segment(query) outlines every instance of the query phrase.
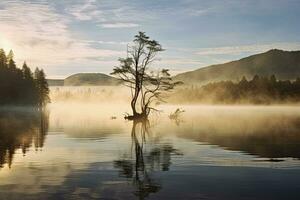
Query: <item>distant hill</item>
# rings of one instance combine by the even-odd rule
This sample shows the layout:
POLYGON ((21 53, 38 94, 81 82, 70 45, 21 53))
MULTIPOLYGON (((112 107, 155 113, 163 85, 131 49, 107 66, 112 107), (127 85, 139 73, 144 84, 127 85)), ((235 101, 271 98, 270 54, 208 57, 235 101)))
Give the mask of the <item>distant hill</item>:
POLYGON ((213 65, 192 71, 179 74, 173 77, 175 78, 173 79, 182 81, 187 84, 204 84, 208 82, 214 81, 229 80, 237 80, 244 76, 249 79, 256 75, 265 76, 269 76, 273 74, 279 79, 284 80, 293 80, 300 76, 300 51, 286 51, 274 49, 264 53, 253 55, 239 60, 226 63, 222 64, 213 65))
MULTIPOLYGON (((173 77, 176 80, 182 81, 186 84, 205 84, 209 82, 227 80, 233 80, 231 81, 240 80, 244 76, 250 80, 254 75, 265 76, 270 76, 274 74, 279 80, 293 80, 300 76, 300 51, 286 51, 274 49, 264 53, 253 55, 239 60, 221 64, 213 65, 195 70, 179 74, 173 77)), ((68 77, 64 80, 54 79, 48 79, 49 86, 98 86, 102 85, 106 86, 111 85, 117 85, 121 83, 118 79, 102 73, 78 73, 68 77)))
POLYGON ((63 86, 64 84, 64 80, 62 79, 47 79, 48 85, 51 86, 63 86))
POLYGON ((102 86, 117 85, 120 83, 118 79, 102 73, 77 73, 79 74, 75 74, 68 77, 64 80, 64 86, 102 86))

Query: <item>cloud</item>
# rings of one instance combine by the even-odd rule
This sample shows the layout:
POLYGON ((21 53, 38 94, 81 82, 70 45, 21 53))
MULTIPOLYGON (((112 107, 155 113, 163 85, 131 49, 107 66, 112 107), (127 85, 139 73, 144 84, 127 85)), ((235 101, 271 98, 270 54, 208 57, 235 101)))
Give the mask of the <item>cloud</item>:
POLYGON ((146 28, 151 37, 159 40, 167 50, 166 55, 158 65, 179 69, 188 67, 208 65, 236 59, 245 56, 275 48, 287 50, 296 50, 300 49, 299 41, 296 36, 299 32, 296 25, 298 14, 295 10, 299 4, 298 2, 278 2, 274 3, 270 0, 262 1, 237 1, 227 0, 221 3, 216 0, 209 1, 189 0, 167 1, 159 3, 154 1, 94 0, 70 0, 66 1, 36 0, 0 0, 0 48, 4 47, 6 51, 12 48, 19 63, 26 59, 29 65, 45 67, 47 72, 60 73, 60 74, 79 71, 110 71, 113 65, 117 62, 118 58, 125 55, 127 40, 131 40, 137 28, 141 29, 146 28), (299 43, 284 43, 241 45, 241 43, 248 44, 252 42, 292 41, 293 39, 299 43), (210 47, 217 44, 225 44, 229 41, 236 41, 236 46, 216 46, 212 48, 197 48, 200 47, 210 47), (289 21, 283 25, 281 21, 289 21), (265 33, 258 36, 257 33, 265 33), (166 48, 168 44, 173 46, 166 48))
POLYGON ((105 28, 129 28, 138 27, 139 25, 137 22, 148 15, 141 15, 141 12, 137 11, 134 7, 127 5, 127 3, 122 1, 101 1, 101 2, 93 0, 83 0, 78 3, 73 5, 68 9, 65 10, 77 20, 84 21, 89 21, 96 24, 100 27, 105 28))
POLYGON ((96 19, 99 21, 102 17, 103 19, 103 12, 97 9, 97 7, 95 3, 95 0, 84 0, 84 1, 79 3, 79 4, 74 5, 69 9, 65 9, 67 10, 69 14, 73 15, 77 20, 84 21, 94 20, 96 19))
POLYGON ((130 23, 108 23, 106 24, 105 24, 100 25, 104 28, 132 28, 140 26, 138 25, 140 24, 130 23))
POLYGON ((108 45, 119 45, 124 47, 125 48, 128 43, 129 45, 130 41, 112 41, 96 40, 82 40, 83 43, 93 44, 108 45))
POLYGON ((190 10, 189 12, 191 16, 200 16, 205 15, 209 13, 210 9, 193 9, 195 10, 190 10))
POLYGON ((69 28, 70 19, 59 13, 47 3, 32 3, 21 1, 0 1, 0 46, 3 45, 7 50, 11 48, 15 51, 17 61, 21 62, 25 60, 30 64, 36 66, 55 65, 72 62, 83 62, 91 57, 110 58, 115 59, 124 53, 122 52, 114 50, 96 48, 89 42, 83 40, 79 40, 73 36, 69 28))
POLYGON ((299 50, 300 48, 300 43, 294 42, 296 43, 283 43, 263 44, 244 45, 240 46, 230 46, 211 48, 203 48, 197 51, 196 54, 199 55, 236 55, 244 53, 256 53, 263 52, 267 51, 271 49, 292 50, 299 50))
POLYGON ((204 64, 200 61, 196 59, 180 58, 171 58, 167 59, 163 59, 159 62, 158 63, 159 65, 170 66, 170 67, 175 66, 184 66, 186 67, 188 65, 202 65, 204 64))
POLYGON ((129 42, 121 41, 123 42, 111 41, 94 41, 97 43, 102 44, 117 45, 126 45, 131 42, 127 41, 129 42))

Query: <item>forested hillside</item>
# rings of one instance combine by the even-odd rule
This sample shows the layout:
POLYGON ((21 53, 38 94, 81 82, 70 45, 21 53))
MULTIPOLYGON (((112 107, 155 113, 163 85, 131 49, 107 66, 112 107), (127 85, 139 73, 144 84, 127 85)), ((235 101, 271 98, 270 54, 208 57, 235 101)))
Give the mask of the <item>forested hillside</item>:
POLYGON ((37 68, 35 70, 33 74, 31 70, 27 65, 25 61, 22 68, 18 68, 14 60, 14 55, 11 50, 7 56, 2 48, 0 51, 0 105, 29 105, 42 107, 47 104, 50 100, 48 95, 49 93, 48 85, 46 80, 44 70, 37 68))
POLYGON ((244 76, 239 82, 225 81, 215 82, 209 83, 205 85, 199 86, 186 86, 179 89, 174 93, 170 97, 170 101, 176 103, 197 103, 220 104, 259 104, 294 103, 300 103, 300 78, 298 78, 294 81, 286 80, 279 80, 273 75, 269 77, 262 77, 255 75, 252 79, 248 80, 244 76))

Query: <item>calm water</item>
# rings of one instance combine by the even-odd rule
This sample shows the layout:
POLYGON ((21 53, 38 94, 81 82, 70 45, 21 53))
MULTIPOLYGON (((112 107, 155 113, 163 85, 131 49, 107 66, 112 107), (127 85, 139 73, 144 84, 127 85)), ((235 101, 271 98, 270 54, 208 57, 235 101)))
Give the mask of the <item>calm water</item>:
POLYGON ((186 111, 178 120, 170 120, 167 115, 176 109, 176 106, 164 106, 161 114, 153 117, 147 122, 130 122, 123 120, 123 113, 129 109, 120 105, 107 105, 51 104, 47 113, 37 113, 27 109, 18 109, 18 111, 4 110, 0 111, 0 199, 160 199, 296 199, 300 199, 300 107, 270 107, 182 106, 186 111))

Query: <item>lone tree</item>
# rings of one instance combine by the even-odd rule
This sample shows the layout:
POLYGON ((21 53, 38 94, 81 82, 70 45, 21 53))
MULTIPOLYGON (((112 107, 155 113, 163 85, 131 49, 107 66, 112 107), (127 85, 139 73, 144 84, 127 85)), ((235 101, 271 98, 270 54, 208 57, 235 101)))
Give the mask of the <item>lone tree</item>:
POLYGON ((160 44, 156 41, 151 39, 143 32, 139 32, 135 37, 131 46, 128 46, 127 53, 127 58, 119 58, 120 65, 114 68, 111 74, 114 75, 122 81, 124 85, 131 89, 131 101, 132 115, 125 118, 128 119, 136 119, 147 118, 151 111, 152 110, 157 110, 151 106, 153 103, 163 101, 163 96, 164 92, 172 90, 177 85, 181 83, 172 81, 170 74, 168 69, 164 69, 156 71, 151 71, 149 67, 156 59, 158 53, 164 50, 160 44))

